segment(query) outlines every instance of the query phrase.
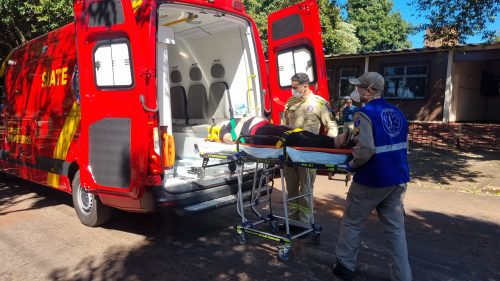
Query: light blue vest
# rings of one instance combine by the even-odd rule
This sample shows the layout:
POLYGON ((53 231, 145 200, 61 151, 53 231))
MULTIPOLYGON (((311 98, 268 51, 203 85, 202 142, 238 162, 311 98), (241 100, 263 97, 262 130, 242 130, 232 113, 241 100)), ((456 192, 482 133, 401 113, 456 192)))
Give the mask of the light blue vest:
POLYGON ((364 107, 360 111, 368 116, 372 122, 373 134, 376 151, 369 161, 356 170, 354 176, 353 181, 360 184, 373 187, 385 187, 409 182, 410 179, 407 158, 407 143, 408 127, 406 119, 398 108, 381 98, 372 100, 364 107))

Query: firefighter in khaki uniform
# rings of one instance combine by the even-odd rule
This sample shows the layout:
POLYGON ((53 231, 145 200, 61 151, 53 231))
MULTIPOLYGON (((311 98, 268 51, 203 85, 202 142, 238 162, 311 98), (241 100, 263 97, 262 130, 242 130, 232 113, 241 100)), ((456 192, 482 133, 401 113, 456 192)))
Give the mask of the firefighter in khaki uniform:
MULTIPOLYGON (((334 138, 338 133, 338 128, 336 123, 332 119, 328 101, 314 94, 309 87, 309 78, 307 74, 303 73, 297 73, 291 78, 292 82, 292 97, 289 98, 285 106, 284 119, 283 124, 293 128, 298 128, 319 134, 321 128, 327 129, 327 136, 334 138)), ((285 177, 288 195, 289 198, 298 196, 307 192, 306 185, 306 168, 290 167, 285 167, 285 177)), ((289 202, 289 213, 290 219, 297 220, 306 223, 311 223, 311 207, 307 197, 303 197, 289 202)), ((311 187, 314 183, 316 173, 313 169, 310 173, 311 187)))

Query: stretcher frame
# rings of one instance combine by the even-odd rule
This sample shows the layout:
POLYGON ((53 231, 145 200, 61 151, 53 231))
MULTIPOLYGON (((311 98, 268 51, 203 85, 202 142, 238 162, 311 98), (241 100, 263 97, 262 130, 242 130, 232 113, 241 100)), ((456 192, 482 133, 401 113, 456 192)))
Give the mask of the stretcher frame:
MULTIPOLYGON (((278 258, 284 261, 289 260, 291 251, 292 241, 296 239, 305 237, 312 233, 312 243, 317 244, 320 242, 321 226, 315 223, 314 216, 314 203, 310 173, 310 169, 329 170, 335 169, 336 165, 310 163, 298 162, 294 162, 287 158, 286 148, 287 149, 285 140, 279 137, 273 136, 257 136, 240 136, 236 142, 236 151, 233 153, 206 153, 201 155, 204 159, 204 167, 227 164, 225 163, 212 165, 208 165, 208 158, 226 159, 234 164, 238 182, 237 205, 237 211, 242 221, 235 228, 240 244, 246 244, 246 234, 260 237, 280 243, 278 247, 278 258), (306 168, 306 193, 290 198, 289 199, 286 185, 284 166, 306 168), (309 224, 290 219, 288 211, 288 202, 306 197, 310 204, 310 220, 309 224), (283 216, 276 215, 273 211, 271 194, 275 184, 267 185, 268 180, 274 178, 274 174, 279 168, 282 191, 283 216), (244 168, 245 163, 255 163, 255 168, 254 179, 249 200, 245 202, 242 189, 244 168), (281 156, 274 158, 259 158, 246 153, 241 146, 260 147, 278 149, 282 150, 281 156), (273 146, 249 145, 242 143, 245 139, 247 140, 252 138, 272 138, 283 143, 282 148, 277 148, 273 146), (267 215, 261 214, 255 207, 266 203, 269 210, 267 215), (257 219, 252 221, 245 216, 245 209, 250 208, 257 219), (278 222, 284 222, 286 234, 282 235, 278 234, 278 222), (270 232, 256 229, 257 226, 265 223, 269 224, 270 232), (290 226, 294 226, 301 229, 298 233, 292 234, 290 230, 290 226), (262 169, 259 179, 257 179, 259 169, 262 169), (266 196, 265 200, 261 200, 261 196, 266 196)), ((299 148, 305 150, 309 148, 299 148)), ((327 150, 331 152, 332 148, 327 150)))

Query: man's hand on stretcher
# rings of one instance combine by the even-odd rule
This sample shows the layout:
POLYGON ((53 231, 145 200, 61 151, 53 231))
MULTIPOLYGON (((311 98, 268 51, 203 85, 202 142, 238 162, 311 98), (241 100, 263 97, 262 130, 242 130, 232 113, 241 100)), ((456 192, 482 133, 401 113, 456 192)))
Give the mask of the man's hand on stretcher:
POLYGON ((353 141, 352 140, 352 135, 349 130, 335 137, 334 138, 335 148, 351 148, 355 145, 353 141))

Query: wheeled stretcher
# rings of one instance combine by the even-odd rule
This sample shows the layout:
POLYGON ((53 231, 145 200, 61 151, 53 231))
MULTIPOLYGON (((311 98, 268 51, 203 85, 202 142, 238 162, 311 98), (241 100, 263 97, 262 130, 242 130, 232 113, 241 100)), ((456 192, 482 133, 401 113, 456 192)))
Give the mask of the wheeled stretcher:
POLYGON ((234 165, 238 180, 237 210, 242 222, 235 227, 240 244, 246 243, 246 235, 253 235, 280 243, 278 250, 278 257, 282 260, 288 260, 290 256, 292 241, 312 234, 311 238, 314 243, 319 243, 321 231, 321 227, 314 221, 313 197, 311 180, 309 170, 313 169, 328 170, 335 169, 336 165, 344 165, 351 153, 351 149, 333 149, 302 147, 287 147, 286 140, 273 136, 240 136, 236 143, 236 148, 230 151, 207 152, 200 154, 204 159, 204 166, 209 167, 208 158, 226 159, 234 165), (285 166, 302 167, 308 170, 306 182, 307 189, 306 193, 290 198, 288 196, 285 179, 285 166), (288 215, 288 203, 303 197, 310 202, 311 221, 307 224, 302 222, 290 219, 288 215), (273 180, 278 171, 281 182, 283 216, 276 215, 273 211, 271 194, 274 186, 273 180), (250 199, 245 201, 242 190, 244 165, 250 163, 255 165, 254 179, 250 199), (249 144, 253 138, 273 138, 282 143, 281 147, 249 144), (256 218, 252 220, 245 213, 249 208, 256 218), (281 222, 284 226, 284 233, 280 233, 278 227, 281 222), (298 233, 290 232, 291 226, 300 229, 298 233), (267 224, 269 229, 264 230, 258 225, 267 224), (259 211, 258 206, 265 207, 259 211), (264 215, 264 209, 268 209, 264 215))

